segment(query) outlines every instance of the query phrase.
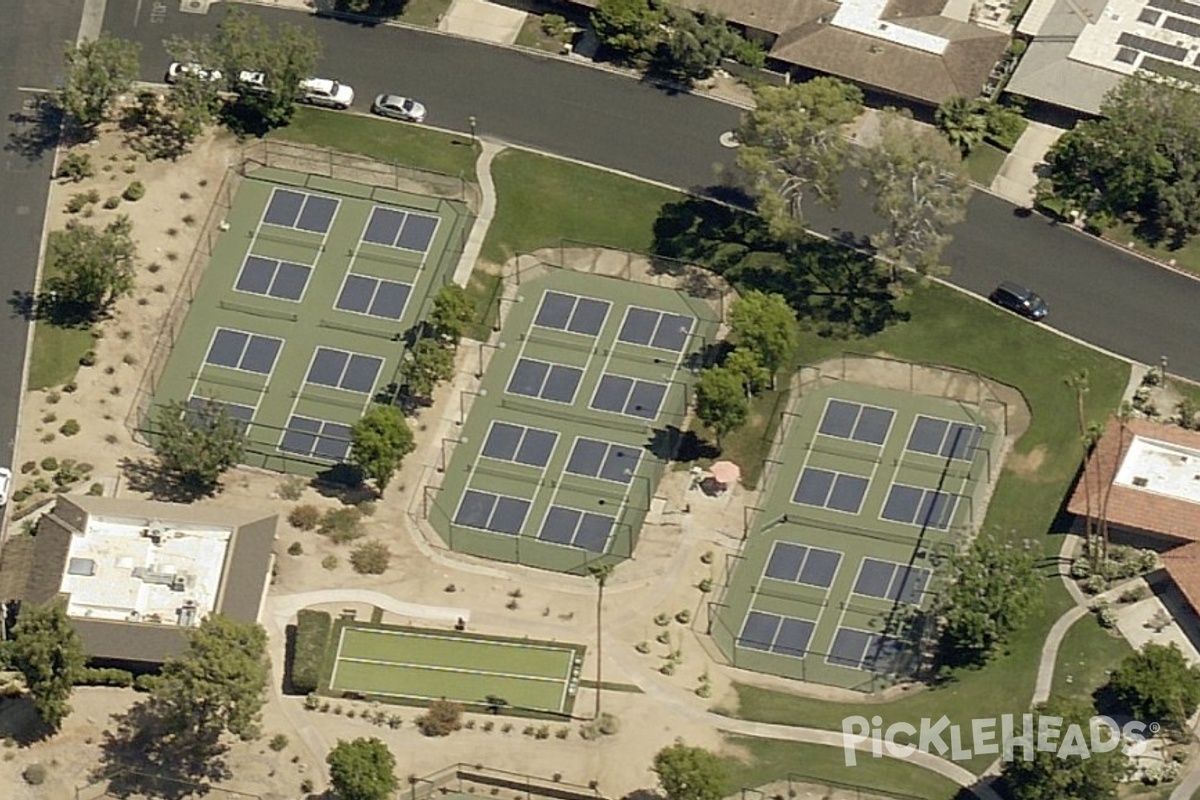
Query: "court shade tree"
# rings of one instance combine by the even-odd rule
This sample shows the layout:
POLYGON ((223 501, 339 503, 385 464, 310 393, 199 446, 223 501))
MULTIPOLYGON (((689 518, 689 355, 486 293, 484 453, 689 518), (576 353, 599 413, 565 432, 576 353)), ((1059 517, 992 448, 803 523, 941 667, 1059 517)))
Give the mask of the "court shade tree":
POLYGON ((768 369, 763 365, 762 360, 756 351, 746 347, 736 347, 725 359, 723 365, 740 376, 746 391, 747 397, 751 397, 771 383, 771 375, 768 369))
POLYGON ((429 322, 437 336, 457 346, 475 315, 475 310, 470 298, 462 287, 453 282, 442 287, 435 296, 429 322))
POLYGON ((1010 542, 988 535, 980 535, 966 552, 956 556, 952 563, 952 582, 939 596, 936 611, 942 622, 940 644, 942 662, 946 667, 977 666, 986 663, 1025 622, 1042 601, 1041 579, 1037 572, 1038 549, 1030 542, 1010 542))
POLYGON ((47 280, 42 302, 49 302, 49 317, 64 322, 90 322, 101 318, 116 301, 131 292, 133 288, 137 250, 131 236, 132 226, 127 216, 121 215, 102 230, 87 225, 77 224, 52 234, 48 241, 48 260, 55 266, 55 274, 47 280))
MULTIPOLYGON (((1068 754, 1060 758, 1057 746, 1039 749, 1035 740, 1029 749, 1030 761, 1024 758, 1024 751, 1019 747, 1014 748, 1014 758, 1004 760, 1001 773, 1007 796, 1017 800, 1116 800, 1118 783, 1126 777, 1128 758, 1119 746, 1105 752, 1089 749, 1087 756, 1068 754)), ((1059 699, 1037 706, 1034 718, 1050 716, 1063 718, 1058 730, 1065 731, 1076 725, 1086 734, 1095 712, 1091 705, 1080 701, 1059 699)))
POLYGON ((719 448, 724 435, 744 425, 749 415, 749 402, 744 391, 742 375, 725 366, 714 366, 703 371, 696 383, 696 413, 701 422, 714 432, 719 448))
POLYGON ((212 47, 230 89, 238 95, 231 110, 231 117, 246 128, 261 130, 286 125, 294 111, 294 105, 302 95, 300 82, 311 77, 321 53, 320 39, 310 30, 285 22, 272 28, 261 18, 234 7, 225 16, 218 29, 212 47), (241 71, 262 73, 265 82, 260 86, 237 80, 241 71))
POLYGON ((850 143, 843 128, 856 119, 863 109, 863 94, 857 87, 835 78, 819 77, 809 81, 781 87, 763 85, 755 90, 755 108, 745 113, 735 135, 741 144, 736 163, 748 183, 759 213, 767 222, 772 235, 783 242, 795 242, 805 237, 804 203, 810 196, 828 206, 836 206, 839 200, 838 181, 850 155, 850 143))
POLYGON ((375 405, 352 426, 350 458, 352 463, 360 469, 365 477, 373 482, 379 494, 383 494, 396 470, 400 467, 404 458, 415 449, 414 437, 405 417, 397 407, 388 405, 375 405))
POLYGON ((86 141, 93 137, 98 126, 108 119, 114 102, 118 96, 128 91, 138 74, 140 47, 138 43, 117 38, 103 32, 98 38, 85 40, 76 45, 66 47, 65 55, 65 85, 55 95, 56 106, 63 112, 71 137, 86 141))
POLYGON ((667 800, 719 800, 727 795, 728 776, 722 761, 714 754, 702 748, 687 745, 680 739, 673 744, 659 751, 654 757, 653 768, 658 777, 659 784, 667 800))
POLYGON ((1135 719, 1160 722, 1180 730, 1200 705, 1200 668, 1189 665, 1177 645, 1173 642, 1166 646, 1150 642, 1138 652, 1128 655, 1111 675, 1108 687, 1112 695, 1135 719))
POLYGON ((374 737, 361 737, 350 741, 340 740, 327 756, 326 760, 329 767, 330 782, 337 797, 341 800, 385 800, 393 795, 398 785, 395 773, 396 763, 395 757, 385 743, 374 737))
POLYGON ((405 396, 411 400, 426 401, 431 398, 437 384, 452 377, 454 370, 454 353, 440 341, 432 338, 422 338, 405 353, 401 369, 401 380, 405 396))
POLYGON ((874 198, 874 210, 885 222, 884 229, 872 237, 872 243, 890 266, 893 285, 899 281, 903 271, 910 270, 922 275, 941 274, 940 255, 951 238, 947 231, 949 226, 963 219, 971 191, 960 153, 945 137, 928 127, 915 124, 909 114, 886 110, 882 116, 878 143, 859 152, 858 162, 864 174, 862 184, 874 198))
POLYGON ((241 461, 244 452, 245 438, 244 423, 233 416, 223 403, 207 402, 192 406, 180 401, 171 401, 159 409, 154 427, 153 446, 163 471, 174 479, 181 488, 193 493, 210 494, 216 491, 223 473, 241 461))
POLYGON ((768 372, 772 389, 778 371, 789 364, 794 357, 798 346, 798 331, 795 313, 781 294, 750 290, 740 295, 732 304, 730 310, 730 339, 737 347, 752 351, 768 372))
POLYGON ((43 723, 53 731, 57 731, 72 709, 68 702, 74 684, 83 673, 86 657, 82 643, 71 625, 63 608, 58 605, 42 607, 28 605, 22 607, 10 640, 7 644, 7 657, 12 666, 22 674, 35 710, 43 723))

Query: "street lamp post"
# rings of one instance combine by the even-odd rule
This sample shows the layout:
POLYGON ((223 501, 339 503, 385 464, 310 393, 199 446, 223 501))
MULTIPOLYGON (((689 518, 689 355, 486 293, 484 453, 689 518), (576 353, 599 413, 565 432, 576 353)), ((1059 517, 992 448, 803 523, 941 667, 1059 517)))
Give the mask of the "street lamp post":
POLYGON ((477 142, 476 131, 477 121, 475 115, 470 115, 469 120, 470 131, 472 146, 477 142))

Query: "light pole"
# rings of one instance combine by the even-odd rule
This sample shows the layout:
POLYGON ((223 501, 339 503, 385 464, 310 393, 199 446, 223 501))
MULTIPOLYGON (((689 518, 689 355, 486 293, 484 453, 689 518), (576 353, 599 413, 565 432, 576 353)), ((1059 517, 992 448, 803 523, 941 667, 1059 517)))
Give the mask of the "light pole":
POLYGON ((477 142, 476 131, 477 121, 475 115, 469 116, 469 121, 471 140, 472 146, 477 142))

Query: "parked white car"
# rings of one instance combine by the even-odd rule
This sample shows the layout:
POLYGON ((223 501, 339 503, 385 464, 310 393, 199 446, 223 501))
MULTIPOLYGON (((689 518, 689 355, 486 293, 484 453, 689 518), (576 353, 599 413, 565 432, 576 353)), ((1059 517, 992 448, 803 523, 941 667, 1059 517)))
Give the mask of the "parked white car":
POLYGON ((352 105, 355 95, 354 90, 349 86, 330 79, 312 78, 301 82, 301 87, 303 91, 302 102, 340 109, 347 109, 352 105))
POLYGON ((266 85, 266 76, 264 72, 244 70, 238 74, 238 83, 247 90, 259 92, 265 92, 269 91, 266 85))
POLYGON ((0 507, 5 506, 9 498, 12 481, 12 473, 10 469, 6 468, 0 468, 0 507))
POLYGON ((381 94, 376 97, 372 105, 372 112, 378 115, 406 121, 421 123, 425 121, 427 111, 425 106, 414 99, 392 94, 381 94))
POLYGON ((175 83, 185 75, 195 75, 204 81, 216 83, 222 79, 222 73, 218 70, 205 67, 199 63, 191 62, 172 62, 169 66, 166 73, 166 83, 175 83))

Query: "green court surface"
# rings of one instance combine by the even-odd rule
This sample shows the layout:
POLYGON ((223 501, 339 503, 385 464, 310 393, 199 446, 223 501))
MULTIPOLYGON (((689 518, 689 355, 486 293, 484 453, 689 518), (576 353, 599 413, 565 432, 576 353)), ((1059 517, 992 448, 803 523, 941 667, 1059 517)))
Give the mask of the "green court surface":
POLYGON ((280 471, 313 474, 344 460, 349 448, 349 429, 374 399, 392 393, 405 337, 428 310, 435 292, 450 279, 472 220, 462 203, 263 167, 242 180, 162 376, 158 381, 145 428, 163 404, 172 401, 222 403, 247 426, 246 464, 280 471))
POLYGON ((938 584, 938 571, 957 545, 983 518, 985 492, 1000 466, 993 461, 1002 428, 983 409, 958 401, 845 382, 805 390, 794 415, 785 420, 762 507, 730 568, 720 600, 712 608, 710 631, 723 653, 738 667, 846 688, 873 691, 916 669, 920 632, 909 624, 912 612, 928 606, 938 584))
POLYGON ((501 698, 513 709, 559 715, 570 713, 578 686, 578 671, 584 648, 571 645, 468 635, 462 633, 346 622, 338 630, 330 657, 328 688, 329 693, 360 695, 380 700, 425 702, 446 699, 477 707, 488 707, 490 698, 501 698))
POLYGON ((455 438, 443 441, 443 453, 449 453, 443 484, 424 513, 451 550, 558 571, 584 574, 592 564, 617 562, 632 556, 642 522, 683 427, 697 354, 713 341, 720 313, 706 301, 669 289, 612 277, 548 268, 537 277, 522 279, 519 295, 504 323, 498 348, 490 349, 480 391, 469 399, 466 419, 455 438))

